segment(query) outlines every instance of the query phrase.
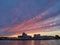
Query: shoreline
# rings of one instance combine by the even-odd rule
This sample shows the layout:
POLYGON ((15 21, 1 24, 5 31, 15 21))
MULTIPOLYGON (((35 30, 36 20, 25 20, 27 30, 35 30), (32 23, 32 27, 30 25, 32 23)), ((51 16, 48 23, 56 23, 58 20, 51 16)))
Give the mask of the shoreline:
POLYGON ((60 39, 0 39, 1 40, 60 40, 60 39))

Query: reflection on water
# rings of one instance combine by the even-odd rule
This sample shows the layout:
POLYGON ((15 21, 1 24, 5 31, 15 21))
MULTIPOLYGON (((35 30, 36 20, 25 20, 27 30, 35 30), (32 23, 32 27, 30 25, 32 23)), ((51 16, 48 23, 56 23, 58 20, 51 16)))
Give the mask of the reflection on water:
POLYGON ((14 41, 10 40, 1 40, 0 43, 0 45, 60 45, 60 40, 12 40, 14 41))

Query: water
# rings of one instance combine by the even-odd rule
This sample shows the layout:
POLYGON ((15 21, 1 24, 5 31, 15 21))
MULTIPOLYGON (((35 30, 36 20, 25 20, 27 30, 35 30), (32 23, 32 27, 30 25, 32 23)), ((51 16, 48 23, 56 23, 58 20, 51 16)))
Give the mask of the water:
POLYGON ((0 45, 60 45, 60 40, 0 40, 0 45))

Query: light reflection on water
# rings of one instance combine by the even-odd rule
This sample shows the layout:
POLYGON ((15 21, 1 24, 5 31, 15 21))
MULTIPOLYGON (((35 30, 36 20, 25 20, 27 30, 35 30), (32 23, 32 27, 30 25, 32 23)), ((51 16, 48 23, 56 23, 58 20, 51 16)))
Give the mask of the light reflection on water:
POLYGON ((0 40, 0 45, 60 45, 60 40, 0 40))

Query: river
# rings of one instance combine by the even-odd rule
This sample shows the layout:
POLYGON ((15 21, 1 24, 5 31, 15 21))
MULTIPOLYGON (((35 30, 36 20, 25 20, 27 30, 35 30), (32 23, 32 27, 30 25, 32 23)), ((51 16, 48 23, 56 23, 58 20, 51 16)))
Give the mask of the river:
POLYGON ((60 45, 60 40, 0 40, 0 45, 60 45))

